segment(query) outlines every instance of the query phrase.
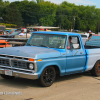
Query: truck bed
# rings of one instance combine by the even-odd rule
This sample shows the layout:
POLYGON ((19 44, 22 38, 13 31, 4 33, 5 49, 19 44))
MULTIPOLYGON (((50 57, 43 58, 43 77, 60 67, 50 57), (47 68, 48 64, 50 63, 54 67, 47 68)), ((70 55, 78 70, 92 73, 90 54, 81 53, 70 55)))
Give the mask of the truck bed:
POLYGON ((89 49, 100 48, 100 36, 92 36, 90 40, 88 42, 87 40, 84 47, 86 48, 84 49, 89 49))
POLYGON ((99 46, 90 46, 84 45, 85 49, 89 49, 100 48, 99 46))

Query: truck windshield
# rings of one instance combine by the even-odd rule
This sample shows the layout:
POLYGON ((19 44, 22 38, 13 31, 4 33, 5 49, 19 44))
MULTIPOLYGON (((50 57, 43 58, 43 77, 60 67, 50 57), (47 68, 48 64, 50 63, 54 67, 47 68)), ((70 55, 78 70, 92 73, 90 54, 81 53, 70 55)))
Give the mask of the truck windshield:
POLYGON ((27 45, 36 46, 46 47, 51 48, 55 48, 64 49, 65 47, 66 39, 66 35, 62 35, 48 34, 42 34, 36 33, 38 34, 33 34, 31 38, 29 40, 27 44, 27 45))

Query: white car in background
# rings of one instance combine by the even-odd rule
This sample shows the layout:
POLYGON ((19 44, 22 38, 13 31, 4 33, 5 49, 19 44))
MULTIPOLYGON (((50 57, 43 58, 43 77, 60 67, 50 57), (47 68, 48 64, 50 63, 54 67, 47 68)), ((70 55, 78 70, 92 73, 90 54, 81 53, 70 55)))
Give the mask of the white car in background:
MULTIPOLYGON (((83 34, 88 36, 86 37, 89 37, 89 33, 85 33, 83 34)), ((92 33, 90 34, 94 34, 96 33, 92 33)))
POLYGON ((83 42, 84 46, 85 44, 85 43, 87 40, 89 35, 87 34, 81 34, 81 35, 83 42))
MULTIPOLYGON (((81 35, 82 39, 85 46, 85 43, 87 40, 89 36, 89 33, 84 33, 82 34, 81 35)), ((96 34, 94 33, 93 33, 91 34, 96 34)))

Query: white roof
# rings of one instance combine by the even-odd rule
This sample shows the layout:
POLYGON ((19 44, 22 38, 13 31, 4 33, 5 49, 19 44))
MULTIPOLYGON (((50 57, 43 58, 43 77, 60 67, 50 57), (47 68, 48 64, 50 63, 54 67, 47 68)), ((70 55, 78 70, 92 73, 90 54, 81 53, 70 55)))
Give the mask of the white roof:
POLYGON ((50 29, 58 29, 60 27, 56 27, 46 26, 30 26, 26 28, 37 28, 50 29))

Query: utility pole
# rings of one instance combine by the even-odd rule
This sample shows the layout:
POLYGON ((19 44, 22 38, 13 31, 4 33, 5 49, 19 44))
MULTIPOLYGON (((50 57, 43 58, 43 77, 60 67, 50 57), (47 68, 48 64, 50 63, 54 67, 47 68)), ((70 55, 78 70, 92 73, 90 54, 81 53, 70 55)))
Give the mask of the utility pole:
POLYGON ((1 18, 0 16, 0 22, 4 21, 3 20, 2 16, 1 18))
POLYGON ((73 30, 74 32, 75 24, 75 20, 76 16, 73 16, 74 20, 74 25, 73 30))

